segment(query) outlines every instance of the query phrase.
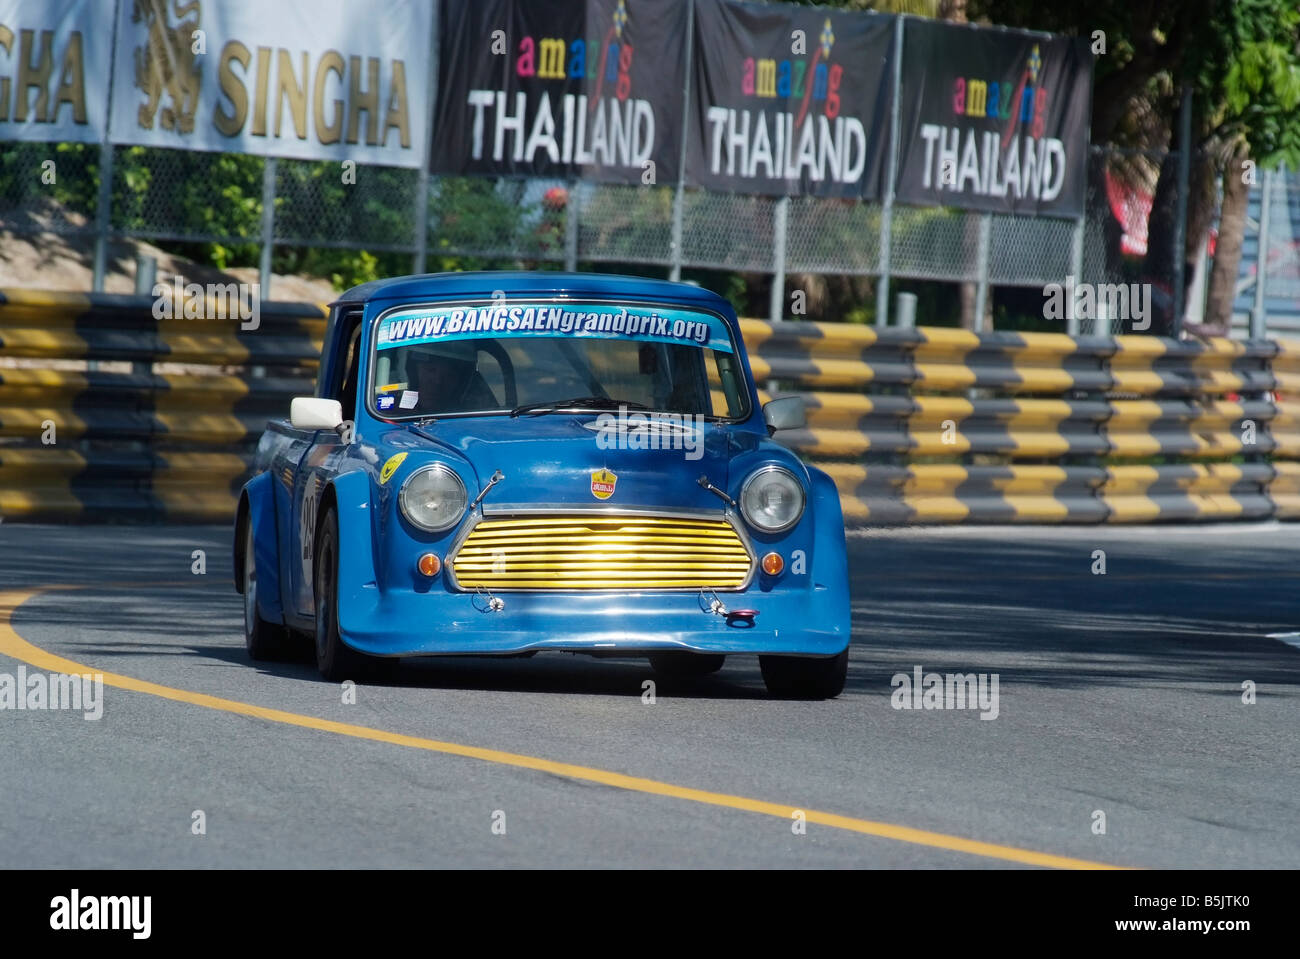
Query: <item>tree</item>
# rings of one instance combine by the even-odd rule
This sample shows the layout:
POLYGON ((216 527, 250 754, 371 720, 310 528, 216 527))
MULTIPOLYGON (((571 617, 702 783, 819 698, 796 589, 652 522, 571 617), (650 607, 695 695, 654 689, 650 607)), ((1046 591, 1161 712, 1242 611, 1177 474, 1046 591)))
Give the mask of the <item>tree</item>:
POLYGON ((1275 167, 1280 161, 1295 166, 1300 158, 1300 46, 1300 12, 1291 0, 1239 0, 1223 4, 1203 47, 1196 50, 1194 87, 1203 104, 1203 142, 1219 160, 1223 194, 1218 241, 1210 285, 1206 332, 1224 335, 1229 329, 1244 234, 1249 185, 1254 169, 1275 167))
POLYGON ((1177 256, 1194 256, 1213 209, 1212 179, 1221 176, 1224 196, 1214 270, 1211 281, 1209 330, 1227 332, 1244 230, 1247 185, 1242 178, 1248 157, 1263 167, 1300 156, 1300 86, 1297 44, 1300 40, 1300 15, 1293 0, 1096 0, 1040 4, 1030 0, 971 0, 972 15, 1010 26, 1034 27, 1093 39, 1100 30, 1107 51, 1097 59, 1091 128, 1092 143, 1163 149, 1173 147, 1179 101, 1184 85, 1192 89, 1194 159, 1186 245, 1182 251, 1172 249, 1176 164, 1170 155, 1160 164, 1148 233, 1152 238, 1145 274, 1171 277, 1177 256))

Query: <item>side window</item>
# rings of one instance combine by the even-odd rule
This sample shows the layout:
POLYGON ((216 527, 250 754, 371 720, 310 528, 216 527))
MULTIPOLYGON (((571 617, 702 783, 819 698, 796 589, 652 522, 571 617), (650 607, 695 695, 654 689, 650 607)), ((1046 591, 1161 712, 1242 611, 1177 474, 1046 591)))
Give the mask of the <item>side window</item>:
POLYGON ((330 373, 330 381, 324 384, 322 396, 339 400, 342 407, 344 419, 350 419, 355 415, 360 364, 361 311, 356 311, 339 316, 339 327, 338 334, 345 345, 341 354, 336 360, 330 373))
POLYGON ((335 398, 339 399, 346 419, 352 418, 356 411, 360 357, 359 343, 360 339, 361 325, 357 322, 349 335, 343 370, 343 380, 335 398))

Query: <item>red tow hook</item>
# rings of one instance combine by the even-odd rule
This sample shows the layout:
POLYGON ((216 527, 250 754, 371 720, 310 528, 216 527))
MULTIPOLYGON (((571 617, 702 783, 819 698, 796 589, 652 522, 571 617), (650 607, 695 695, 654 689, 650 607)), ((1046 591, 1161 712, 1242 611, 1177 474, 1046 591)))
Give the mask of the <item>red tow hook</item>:
POLYGON ((737 609, 726 612, 726 621, 729 626, 740 626, 743 624, 744 628, 751 628, 755 626, 755 619, 758 614, 758 610, 748 609, 737 609))

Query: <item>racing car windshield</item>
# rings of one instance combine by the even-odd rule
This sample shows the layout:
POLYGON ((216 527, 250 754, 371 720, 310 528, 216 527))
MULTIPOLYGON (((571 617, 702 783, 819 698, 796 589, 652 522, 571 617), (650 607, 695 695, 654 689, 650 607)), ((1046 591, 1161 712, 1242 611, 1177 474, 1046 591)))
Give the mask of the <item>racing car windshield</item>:
POLYGON ((382 314, 378 321, 367 392, 370 411, 387 420, 482 414, 538 415, 568 410, 632 409, 723 419, 742 419, 749 414, 748 389, 728 327, 721 318, 711 313, 670 307, 600 303, 501 302, 480 304, 447 304, 400 307, 382 314))

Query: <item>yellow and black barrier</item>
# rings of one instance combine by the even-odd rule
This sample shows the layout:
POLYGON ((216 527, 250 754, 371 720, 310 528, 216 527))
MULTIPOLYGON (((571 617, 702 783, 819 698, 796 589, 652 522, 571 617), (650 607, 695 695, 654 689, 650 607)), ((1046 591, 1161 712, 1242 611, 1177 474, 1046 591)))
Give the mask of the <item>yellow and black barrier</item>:
POLYGON ((232 514, 254 449, 268 419, 285 416, 291 397, 310 392, 324 334, 325 311, 319 304, 263 303, 241 315, 232 301, 188 301, 190 314, 156 317, 153 297, 0 290, 0 358, 9 361, 0 366, 0 518, 225 521, 232 514))
MULTIPOLYGON (((799 392, 808 398, 808 426, 777 437, 832 476, 841 494, 847 524, 972 523, 1119 523, 1300 516, 1300 342, 1175 341, 1143 336, 1092 337, 925 328, 880 330, 859 325, 746 321, 741 324, 762 395, 799 392)), ((266 421, 287 415, 290 397, 310 392, 324 332, 325 309, 317 303, 261 303, 256 320, 231 313, 230 303, 190 303, 194 318, 156 316, 152 297, 0 291, 0 518, 227 521, 266 421)))
POLYGON ((1292 467, 1300 449, 1300 344, 1283 342, 1177 341, 1141 336, 1086 337, 1004 332, 982 334, 950 329, 878 329, 813 323, 746 321, 743 329, 755 374, 771 393, 801 392, 808 398, 808 427, 778 437, 835 478, 849 522, 870 524, 984 522, 1114 523, 1295 516, 1300 478, 1292 467))

